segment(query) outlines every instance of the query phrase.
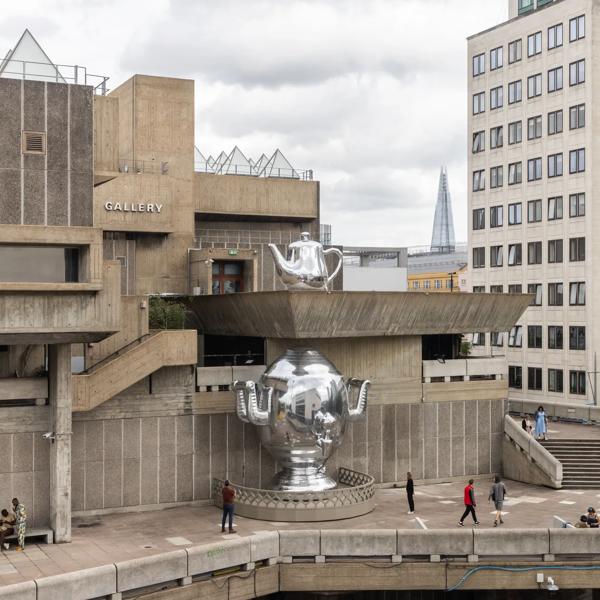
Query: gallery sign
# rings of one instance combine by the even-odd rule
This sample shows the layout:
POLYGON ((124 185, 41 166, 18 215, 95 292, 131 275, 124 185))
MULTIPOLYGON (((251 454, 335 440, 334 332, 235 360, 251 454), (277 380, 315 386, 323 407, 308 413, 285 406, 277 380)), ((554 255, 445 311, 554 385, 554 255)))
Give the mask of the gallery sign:
POLYGON ((107 201, 104 205, 105 210, 112 212, 151 213, 161 213, 164 204, 150 203, 130 203, 126 202, 122 203, 118 202, 107 201))

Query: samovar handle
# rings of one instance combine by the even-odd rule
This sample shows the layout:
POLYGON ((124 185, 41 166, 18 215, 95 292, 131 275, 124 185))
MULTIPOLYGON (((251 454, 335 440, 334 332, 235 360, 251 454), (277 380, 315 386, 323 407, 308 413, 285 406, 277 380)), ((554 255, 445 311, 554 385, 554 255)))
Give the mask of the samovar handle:
POLYGON ((332 247, 327 249, 323 251, 324 255, 331 253, 337 254, 339 259, 336 267, 332 274, 328 276, 326 284, 328 288, 329 283, 333 280, 340 270, 342 266, 343 262, 343 253, 337 248, 332 247))
POLYGON ((249 383, 251 384, 254 382, 240 381, 233 381, 233 389, 236 396, 236 410, 238 417, 242 422, 246 423, 250 423, 248 416, 246 392, 249 383))
POLYGON ((355 408, 348 407, 349 417, 349 421, 355 421, 365 414, 367 406, 367 402, 368 390, 370 386, 370 380, 362 380, 355 378, 350 378, 347 383, 348 395, 350 399, 352 388, 358 388, 358 400, 355 408))
POLYGON ((266 410, 260 409, 258 405, 258 396, 256 383, 249 381, 246 383, 249 394, 248 409, 248 418, 251 423, 257 426, 265 426, 269 424, 269 421, 271 409, 271 404, 272 388, 265 386, 261 389, 267 393, 267 406, 266 410))

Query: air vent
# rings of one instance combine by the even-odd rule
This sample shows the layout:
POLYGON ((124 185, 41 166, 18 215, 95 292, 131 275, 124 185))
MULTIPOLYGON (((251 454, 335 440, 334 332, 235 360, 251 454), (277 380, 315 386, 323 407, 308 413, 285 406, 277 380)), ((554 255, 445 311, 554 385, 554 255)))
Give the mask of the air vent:
POLYGON ((42 132, 37 132, 23 131, 22 136, 22 152, 25 154, 45 154, 46 150, 46 134, 42 132))

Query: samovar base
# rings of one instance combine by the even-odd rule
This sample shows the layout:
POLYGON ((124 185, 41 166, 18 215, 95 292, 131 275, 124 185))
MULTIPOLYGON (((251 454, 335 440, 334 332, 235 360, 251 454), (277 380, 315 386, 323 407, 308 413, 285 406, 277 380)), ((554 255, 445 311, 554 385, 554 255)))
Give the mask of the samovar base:
POLYGON ((285 468, 274 476, 271 485, 271 489, 285 491, 310 492, 318 492, 333 489, 337 487, 337 482, 333 479, 327 476, 324 468, 309 467, 303 468, 296 467, 292 468, 285 468))

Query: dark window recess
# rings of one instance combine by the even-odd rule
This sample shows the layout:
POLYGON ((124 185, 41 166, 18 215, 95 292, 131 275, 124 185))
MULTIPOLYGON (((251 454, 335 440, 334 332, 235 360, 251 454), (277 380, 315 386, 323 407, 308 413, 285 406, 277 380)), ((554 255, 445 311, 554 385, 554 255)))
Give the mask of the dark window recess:
POLYGON ((80 281, 79 276, 80 247, 42 246, 16 245, 0 245, 0 282, 55 283, 71 283, 80 281))
POLYGON ((204 343, 203 366, 209 367, 216 366, 231 366, 260 365, 265 364, 264 338, 241 336, 230 336, 204 335, 204 343))
POLYGON ((449 360, 458 358, 460 351, 461 335, 447 334, 441 334, 437 335, 422 335, 422 360, 449 360))

